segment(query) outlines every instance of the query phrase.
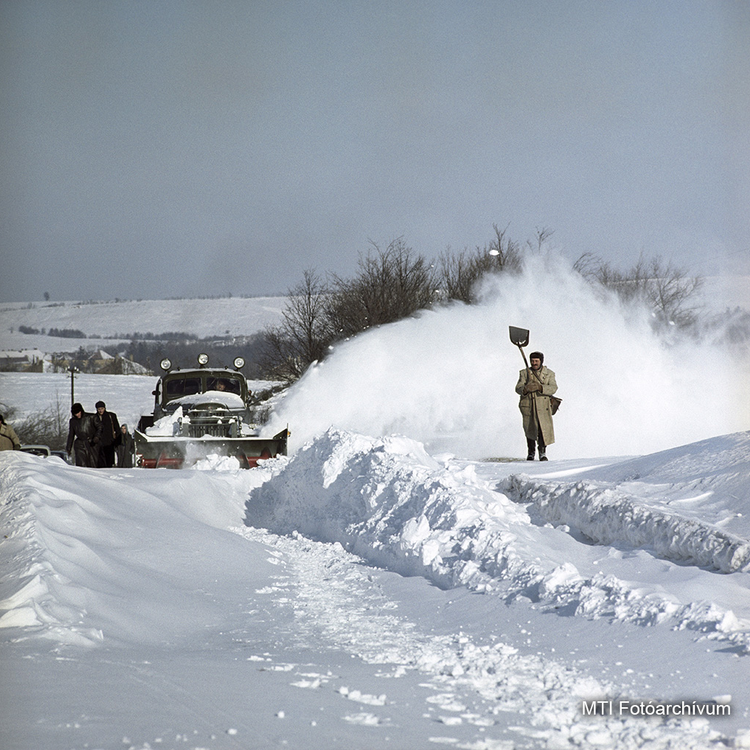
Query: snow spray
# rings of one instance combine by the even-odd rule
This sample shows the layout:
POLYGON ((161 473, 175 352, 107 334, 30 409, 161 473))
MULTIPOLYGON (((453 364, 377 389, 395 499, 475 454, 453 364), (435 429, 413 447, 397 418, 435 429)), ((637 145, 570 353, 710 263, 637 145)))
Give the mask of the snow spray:
POLYGON ((292 451, 332 425, 374 436, 401 434, 423 442, 430 452, 446 452, 469 458, 521 457, 527 450, 514 388, 524 361, 507 337, 509 324, 530 329, 530 348, 545 353, 545 364, 555 372, 563 404, 555 419, 556 443, 547 451, 550 458, 563 458, 646 454, 713 436, 748 429, 750 419, 740 393, 750 374, 747 354, 697 342, 667 345, 653 330, 648 310, 623 307, 617 299, 592 286, 556 255, 532 258, 522 274, 489 277, 482 286, 478 305, 450 304, 364 333, 342 344, 322 363, 312 367, 291 390, 273 421, 290 426, 292 451))

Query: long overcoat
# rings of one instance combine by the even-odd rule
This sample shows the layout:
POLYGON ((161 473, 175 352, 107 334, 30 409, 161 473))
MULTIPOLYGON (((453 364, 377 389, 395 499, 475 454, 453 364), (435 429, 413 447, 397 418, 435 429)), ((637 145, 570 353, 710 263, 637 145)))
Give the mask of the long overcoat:
POLYGON ((101 447, 107 447, 120 445, 121 440, 121 430, 118 419, 117 414, 106 410, 100 415, 98 412, 93 414, 93 418, 99 431, 99 443, 101 447))
POLYGON ((116 446, 117 466, 123 468, 133 468, 134 439, 130 432, 124 432, 122 435, 120 444, 116 446))
POLYGON ((519 374, 519 378, 514 390, 521 396, 519 406, 523 419, 523 427, 527 439, 536 441, 540 430, 545 444, 550 446, 555 440, 550 398, 558 390, 554 372, 543 365, 538 372, 533 373, 528 369, 522 369, 519 374), (523 390, 529 379, 536 380, 537 376, 542 385, 542 390, 524 395, 523 390))
POLYGON ((69 431, 65 450, 69 453, 74 449, 75 462, 77 466, 96 468, 98 463, 98 429, 93 414, 83 412, 81 418, 72 417, 69 422, 69 431))

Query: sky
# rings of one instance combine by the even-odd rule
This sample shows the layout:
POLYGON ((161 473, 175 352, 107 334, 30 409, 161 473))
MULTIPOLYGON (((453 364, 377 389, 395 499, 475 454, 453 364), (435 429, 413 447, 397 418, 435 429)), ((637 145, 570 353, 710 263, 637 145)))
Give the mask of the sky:
POLYGON ((157 298, 180 296, 283 294, 300 281, 304 270, 351 275, 361 254, 398 238, 426 257, 483 246, 494 238, 494 224, 522 243, 544 228, 553 232, 550 242, 572 260, 590 252, 624 268, 642 253, 667 259, 698 275, 750 272, 750 4, 725 0, 615 0, 367 1, 172 1, 6 0, 0 4, 0 193, 1 301, 157 298))

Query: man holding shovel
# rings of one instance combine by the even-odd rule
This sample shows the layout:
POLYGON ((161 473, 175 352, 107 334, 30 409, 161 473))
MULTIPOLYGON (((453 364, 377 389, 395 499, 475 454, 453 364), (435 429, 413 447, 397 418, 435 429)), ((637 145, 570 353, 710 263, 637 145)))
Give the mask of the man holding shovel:
POLYGON ((536 350, 529 355, 530 365, 520 371, 519 378, 514 390, 521 396, 519 406, 523 419, 523 426, 527 441, 528 451, 527 460, 534 461, 536 444, 538 444, 539 461, 547 461, 546 447, 555 442, 552 417, 553 411, 550 397, 558 390, 554 372, 543 365, 544 354, 536 350))

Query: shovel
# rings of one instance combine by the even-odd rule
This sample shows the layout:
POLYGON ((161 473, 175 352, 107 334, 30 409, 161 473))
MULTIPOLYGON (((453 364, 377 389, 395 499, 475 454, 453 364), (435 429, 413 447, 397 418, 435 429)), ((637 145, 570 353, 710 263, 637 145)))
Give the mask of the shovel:
POLYGON ((529 366, 523 348, 529 344, 529 330, 520 328, 513 326, 509 326, 509 333, 511 342, 518 347, 521 353, 527 369, 529 369, 529 366))

